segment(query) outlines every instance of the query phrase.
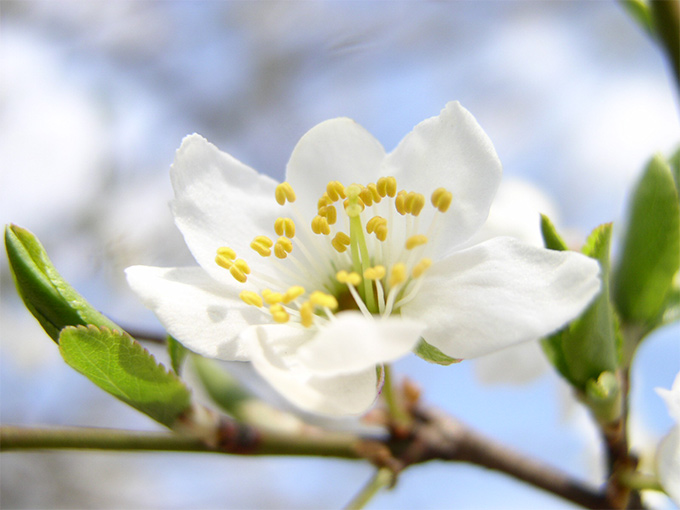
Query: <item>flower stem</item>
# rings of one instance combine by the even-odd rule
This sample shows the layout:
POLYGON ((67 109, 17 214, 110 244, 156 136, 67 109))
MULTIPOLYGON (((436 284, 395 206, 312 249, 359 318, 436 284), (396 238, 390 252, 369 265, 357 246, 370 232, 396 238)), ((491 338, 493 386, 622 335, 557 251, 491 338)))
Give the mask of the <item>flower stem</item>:
POLYGON ((388 408, 388 411, 394 427, 400 430, 408 430, 412 423, 412 418, 406 410, 404 403, 399 392, 395 390, 393 378, 391 372, 391 367, 388 363, 383 366, 384 374, 384 383, 382 393, 388 408))
POLYGON ((383 467, 377 470, 373 476, 361 490, 348 504, 345 508, 348 510, 358 510, 364 508, 367 503, 377 494, 379 490, 392 484, 394 480, 394 473, 388 468, 383 467))

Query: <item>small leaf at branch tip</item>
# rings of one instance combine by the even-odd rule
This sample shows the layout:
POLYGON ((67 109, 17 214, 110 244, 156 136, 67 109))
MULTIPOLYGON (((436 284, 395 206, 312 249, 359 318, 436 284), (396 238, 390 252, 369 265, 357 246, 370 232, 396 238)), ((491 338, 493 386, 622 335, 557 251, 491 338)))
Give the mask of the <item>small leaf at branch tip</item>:
POLYGON ((552 250, 561 251, 568 251, 568 246, 558 233, 554 225, 546 215, 541 214, 541 231, 544 241, 545 247, 552 250))
POLYGON ((59 337, 60 351, 66 363, 112 395, 161 423, 172 428, 179 417, 186 413, 191 404, 191 394, 184 384, 173 372, 157 362, 154 357, 128 334, 120 331, 94 325, 64 327, 59 337))
POLYGON ((459 363, 464 360, 449 357, 434 346, 428 343, 422 338, 414 350, 415 354, 426 361, 432 363, 447 366, 452 364, 459 363))

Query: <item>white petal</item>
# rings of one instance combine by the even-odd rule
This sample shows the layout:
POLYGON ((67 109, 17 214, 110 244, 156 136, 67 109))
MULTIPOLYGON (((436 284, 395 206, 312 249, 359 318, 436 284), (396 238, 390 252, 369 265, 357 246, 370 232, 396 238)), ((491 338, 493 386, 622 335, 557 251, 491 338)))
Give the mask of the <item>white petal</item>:
POLYGON ((314 376, 298 363, 295 350, 312 339, 313 331, 282 325, 269 326, 255 326, 246 330, 243 335, 243 339, 248 345, 250 358, 256 371, 276 390, 291 402, 305 411, 332 416, 355 415, 363 414, 373 403, 377 396, 378 377, 375 367, 352 374, 330 377, 314 376))
POLYGON ((262 320, 262 313, 238 299, 232 290, 212 280, 204 270, 198 267, 184 268, 162 268, 142 266, 134 266, 126 269, 127 280, 132 289, 141 299, 146 307, 153 311, 170 334, 191 350, 204 356, 227 360, 246 360, 246 354, 238 337, 241 331, 253 323, 262 320))
POLYGON ((655 388, 656 392, 662 397, 665 402, 671 417, 680 425, 680 371, 674 379, 671 390, 668 390, 664 388, 655 388))
POLYGON ((662 440, 659 444, 656 457, 658 478, 663 488, 674 503, 680 507, 680 426, 675 426, 671 430, 662 440))
POLYGON ((480 357, 475 359, 474 368, 476 377, 484 384, 511 384, 515 385, 526 384, 538 378, 551 367, 537 338, 536 340, 515 345, 480 357))
POLYGON ((467 358, 479 356, 520 342, 539 338, 558 329, 580 314, 600 289, 599 266, 595 260, 573 252, 560 252, 536 248, 509 238, 497 238, 455 254, 433 265, 425 276, 426 280, 416 298, 402 309, 402 315, 419 319, 429 323, 423 337, 446 354, 455 358, 467 358))
POLYGON ((357 372, 382 363, 394 361, 410 352, 418 342, 425 327, 423 322, 395 317, 375 320, 367 318, 358 312, 344 312, 336 315, 336 320, 319 330, 312 340, 299 348, 298 353, 299 359, 312 373, 329 376, 357 372))
POLYGON ((217 248, 227 246, 233 248, 241 258, 245 257, 251 265, 260 259, 249 246, 256 235, 273 235, 274 220, 281 211, 274 197, 276 181, 253 170, 217 148, 202 137, 196 134, 185 137, 177 153, 170 172, 175 195, 172 207, 176 223, 183 235, 189 248, 199 264, 217 280, 226 281, 231 279, 229 273, 214 262, 217 248))
POLYGON ((382 173, 395 175, 399 188, 423 193, 428 200, 435 189, 442 187, 453 193, 453 200, 448 211, 439 218, 441 223, 439 236, 445 240, 446 246, 452 247, 468 239, 484 222, 500 182, 502 167, 490 140, 470 113, 457 102, 450 102, 438 116, 428 119, 420 123, 406 136, 395 150, 387 156, 382 173))
POLYGON ((353 183, 366 184, 377 181, 380 165, 385 155, 383 147, 372 135, 356 122, 347 118, 338 118, 325 121, 314 127, 301 138, 293 151, 286 170, 286 179, 296 192, 297 198, 296 206, 311 220, 316 214, 318 200, 324 192, 329 181, 336 180, 347 186, 353 183))

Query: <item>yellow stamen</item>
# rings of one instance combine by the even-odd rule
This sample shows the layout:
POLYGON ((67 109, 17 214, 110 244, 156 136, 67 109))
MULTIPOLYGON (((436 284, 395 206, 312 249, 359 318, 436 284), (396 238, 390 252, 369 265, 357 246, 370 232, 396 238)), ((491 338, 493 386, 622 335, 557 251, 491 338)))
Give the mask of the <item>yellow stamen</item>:
POLYGON ((301 286, 292 286, 287 290, 283 296, 283 304, 287 304, 293 301, 305 293, 305 289, 301 286))
POLYGON ((269 289, 264 289, 262 292, 263 301, 269 305, 272 305, 280 303, 284 301, 284 297, 281 293, 272 291, 269 289))
POLYGON ((346 191, 343 185, 338 181, 332 181, 327 184, 326 191, 329 198, 334 202, 342 198, 342 199, 346 198, 346 191))
POLYGON ((292 241, 285 237, 279 237, 274 247, 274 252, 277 258, 284 259, 286 258, 288 254, 292 252, 293 246, 292 241))
POLYGON ((385 267, 380 265, 374 267, 366 269, 364 272, 364 278, 371 280, 380 280, 385 276, 386 272, 385 267))
POLYGON ((258 307, 263 307, 263 301, 261 297, 257 293, 250 291, 245 290, 240 293, 239 296, 246 304, 251 305, 258 307))
POLYGON ((310 296, 310 302, 315 305, 331 309, 332 311, 338 307, 338 303, 335 297, 329 294, 319 291, 314 291, 310 296))
POLYGON ((359 194, 359 196, 366 206, 370 206, 373 205, 373 195, 370 190, 366 187, 364 187, 359 194))
POLYGON ((280 323, 284 323, 288 322, 290 317, 288 313, 283 309, 282 305, 278 304, 274 304, 270 306, 270 312, 275 322, 280 323))
POLYGON ((324 193, 320 198, 318 201, 317 206, 318 209, 322 209, 321 208, 332 204, 333 202, 330 198, 326 192, 324 192, 324 193))
POLYGON ((258 236, 251 242, 250 247, 264 257, 267 257, 271 255, 271 249, 270 249, 273 245, 273 241, 266 236, 258 236))
POLYGON ((245 283, 247 281, 247 277, 245 273, 234 264, 229 269, 229 271, 234 278, 241 283, 245 283))
POLYGON ((370 192, 372 196, 373 200, 373 202, 378 203, 383 199, 377 189, 376 184, 372 183, 371 183, 366 186, 366 187, 370 192))
POLYGON ((405 190, 400 190, 395 199, 395 207, 398 213, 402 215, 407 214, 406 203, 406 198, 407 194, 405 190))
POLYGON ((423 274, 432 264, 432 260, 428 258, 422 258, 418 263, 413 269, 412 274, 413 278, 418 278, 423 275, 423 274))
POLYGON ((232 261, 236 258, 236 254, 234 250, 231 248, 224 246, 226 247, 221 247, 217 249, 217 254, 227 258, 232 261))
POLYGON ((425 198, 422 194, 413 192, 409 192, 406 197, 405 202, 406 211, 415 216, 418 216, 422 210, 425 204, 425 198))
POLYGON ((313 325, 313 319, 314 315, 313 308, 313 304, 309 301, 307 301, 301 305, 299 310, 301 318, 301 323, 303 327, 307 328, 313 325))
POLYGON ((406 240, 405 246, 407 250, 411 250, 416 247, 426 244, 428 241, 428 237, 422 234, 418 234, 410 237, 406 240))
POLYGON ((433 206, 438 209, 442 213, 447 211, 452 201, 452 193, 448 191, 444 188, 437 188, 432 194, 431 201, 433 206))
POLYGON ((391 271, 389 283, 391 287, 393 287, 405 281, 407 276, 405 264, 400 262, 391 267, 391 271))
POLYGON ((330 235, 330 226, 328 221, 324 216, 316 215, 312 221, 311 225, 312 231, 316 234, 330 235))
POLYGON ((366 227, 367 233, 375 233, 376 237, 381 241, 386 241, 388 231, 387 226, 387 220, 379 216, 375 216, 367 222, 366 227))
POLYGON ((336 273, 336 278, 339 283, 352 285, 356 287, 361 283, 361 277, 358 273, 354 272, 347 272, 346 270, 342 270, 336 273))
POLYGON ((280 217, 275 220, 274 228, 277 235, 282 236, 285 234, 287 237, 292 239, 295 235, 295 225, 292 219, 288 218, 280 217))
POLYGON ((286 201, 291 202, 295 202, 296 196, 294 191, 291 185, 287 182, 283 182, 278 185, 275 190, 275 196, 276 200, 279 205, 284 205, 286 201))
POLYGON ((395 177, 382 177, 377 180, 376 188, 381 197, 389 196, 390 197, 394 197, 396 193, 397 185, 395 177))
POLYGON ((233 265, 233 260, 229 258, 218 253, 215 258, 215 262, 221 267, 225 268, 226 269, 230 269, 233 265))
POLYGON ((345 252, 351 241, 349 236, 343 232, 338 232, 334 237, 331 242, 332 247, 337 251, 341 253, 345 252))

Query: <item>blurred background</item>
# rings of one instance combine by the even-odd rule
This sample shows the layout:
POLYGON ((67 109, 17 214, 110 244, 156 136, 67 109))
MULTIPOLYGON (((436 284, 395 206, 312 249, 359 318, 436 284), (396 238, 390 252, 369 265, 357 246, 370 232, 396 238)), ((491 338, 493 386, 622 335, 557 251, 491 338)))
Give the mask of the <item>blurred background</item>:
MULTIPOLYGON (((503 212, 516 209, 527 237, 538 235, 538 210, 549 212, 577 245, 599 223, 614 221, 621 226, 627 194, 648 158, 656 151, 671 152, 680 140, 676 87, 662 54, 618 3, 606 1, 299 2, 137 1, 1 1, 0 29, 0 220, 30 229, 42 240, 58 269, 89 301, 121 324, 160 332, 160 326, 126 287, 122 271, 131 264, 187 265, 193 262, 171 220, 168 169, 183 136, 195 131, 255 169, 281 180, 295 142, 316 123, 339 115, 353 118, 375 135, 389 152, 417 122, 438 114, 448 100, 458 100, 472 112, 494 142, 510 186, 503 192, 503 212)), ((373 472, 365 463, 315 459, 255 459, 200 454, 53 452, 1 454, 0 463, 2 508, 210 509, 217 508, 338 508, 347 503, 373 472)), ((449 367, 432 366, 414 357, 397 362, 395 370, 422 385, 424 398, 504 443, 593 483, 602 483, 602 461, 595 429, 556 375, 545 369, 535 344, 523 351, 449 367)), ((17 299, 3 250, 1 257, 0 419, 3 424, 98 426, 157 431, 161 427, 104 393, 63 363, 56 348, 17 299)), ((459 464, 432 463, 408 469, 394 490, 375 497, 370 508, 573 508, 569 504, 502 476, 459 464)), ((679 327, 657 331, 641 348, 633 370, 632 421, 636 449, 647 456, 673 423, 653 387, 669 388, 680 366, 679 327)), ((673 506, 661 496, 652 502, 663 509, 673 506)))

